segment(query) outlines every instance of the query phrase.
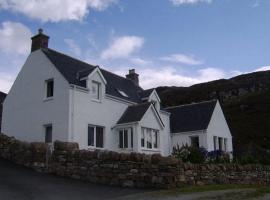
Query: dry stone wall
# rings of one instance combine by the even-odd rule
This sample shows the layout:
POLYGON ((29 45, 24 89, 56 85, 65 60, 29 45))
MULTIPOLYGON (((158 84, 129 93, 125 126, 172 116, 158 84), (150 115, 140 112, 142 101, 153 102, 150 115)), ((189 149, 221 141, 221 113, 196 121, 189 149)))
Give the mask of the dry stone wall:
POLYGON ((93 151, 79 150, 78 143, 69 143, 56 141, 54 144, 54 150, 49 152, 47 144, 41 143, 30 143, 22 142, 10 137, 0 134, 0 157, 21 165, 27 166, 39 171, 86 181, 103 184, 127 187, 150 188, 169 188, 180 187, 186 185, 225 184, 270 184, 270 166, 252 165, 220 164, 192 164, 184 163, 172 157, 161 157, 159 154, 149 155, 134 153, 127 154, 108 151, 93 151))

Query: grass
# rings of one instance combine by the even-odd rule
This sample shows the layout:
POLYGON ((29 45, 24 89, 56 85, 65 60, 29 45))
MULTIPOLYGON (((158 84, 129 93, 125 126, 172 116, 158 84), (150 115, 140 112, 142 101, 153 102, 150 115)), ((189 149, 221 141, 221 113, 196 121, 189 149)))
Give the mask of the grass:
POLYGON ((209 200, 239 200, 243 200, 254 199, 265 196, 266 194, 270 194, 270 187, 263 186, 239 185, 207 185, 205 186, 190 186, 176 189, 159 191, 160 192, 155 193, 155 196, 162 197, 169 197, 181 195, 186 194, 193 194, 205 192, 222 191, 230 190, 230 192, 226 193, 226 195, 225 196, 224 192, 217 195, 211 196, 212 195, 207 195, 203 197, 200 197, 200 200, 204 200, 202 199, 209 200))

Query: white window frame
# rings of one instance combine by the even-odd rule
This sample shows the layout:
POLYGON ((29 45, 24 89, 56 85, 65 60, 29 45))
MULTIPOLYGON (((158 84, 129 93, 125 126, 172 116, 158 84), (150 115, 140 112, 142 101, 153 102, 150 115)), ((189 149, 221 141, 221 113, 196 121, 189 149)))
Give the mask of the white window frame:
POLYGON ((145 150, 159 150, 160 148, 160 134, 159 130, 154 129, 150 128, 142 127, 141 130, 141 140, 140 144, 142 149, 145 150), (147 147, 147 131, 150 131, 151 133, 151 148, 147 147), (157 148, 153 147, 155 146, 154 143, 154 138, 156 133, 157 135, 157 148), (144 138, 144 146, 142 146, 142 138, 144 138))
POLYGON ((88 148, 103 149, 104 149, 105 143, 105 127, 101 126, 93 125, 89 124, 87 127, 87 144, 88 148), (102 128, 103 130, 103 136, 102 147, 97 147, 96 144, 96 138, 97 128, 102 128), (88 140, 89 142, 89 134, 88 130, 89 132, 89 127, 94 128, 94 145, 89 145, 88 140))
POLYGON ((118 145, 119 149, 129 149, 129 150, 133 149, 134 138, 132 137, 134 136, 133 133, 133 128, 131 127, 127 127, 129 128, 122 128, 118 130, 118 139, 119 137, 118 145), (124 140, 125 136, 125 135, 125 131, 127 131, 127 139, 128 143, 126 148, 124 143, 126 141, 124 140), (123 134, 122 137, 122 141, 123 147, 120 147, 120 132, 121 130, 123 134))
POLYGON ((101 83, 96 81, 92 81, 92 86, 91 90, 92 100, 95 101, 100 102, 101 100, 101 90, 102 92, 101 87, 101 83), (98 86, 97 87, 97 94, 94 94, 93 91, 94 85, 98 86))
POLYGON ((45 92, 44 99, 46 100, 53 99, 55 92, 55 83, 53 78, 51 78, 46 80, 45 81, 45 92), (53 89, 52 94, 53 92, 52 96, 48 96, 48 84, 49 82, 53 82, 53 86, 52 91, 53 89))
POLYGON ((44 129, 45 135, 44 133, 45 139, 45 143, 48 144, 52 144, 53 142, 53 125, 51 124, 46 124, 45 126, 44 124, 44 129), (47 136, 47 128, 50 127, 51 127, 51 142, 47 142, 46 140, 47 136))

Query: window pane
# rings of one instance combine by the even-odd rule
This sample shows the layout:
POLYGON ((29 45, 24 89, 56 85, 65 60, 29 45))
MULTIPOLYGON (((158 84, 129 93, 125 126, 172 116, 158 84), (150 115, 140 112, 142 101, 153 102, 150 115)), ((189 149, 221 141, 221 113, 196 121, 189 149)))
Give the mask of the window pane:
POLYGON ((141 135, 141 147, 145 147, 144 142, 145 144, 145 130, 143 127, 142 129, 141 132, 142 130, 141 135))
POLYGON ((227 151, 227 140, 228 139, 224 138, 224 151, 227 151))
POLYGON ((147 141, 147 148, 152 149, 152 135, 151 131, 152 133, 151 129, 147 129, 146 131, 146 135, 147 139, 146 137, 147 141))
POLYGON ((88 146, 94 146, 94 127, 90 127, 89 125, 88 130, 88 146))
POLYGON ((213 138, 214 148, 214 150, 217 150, 217 144, 216 146, 217 142, 217 137, 215 135, 213 138))
POLYGON ((124 130, 124 148, 128 148, 128 130, 124 130))
POLYGON ((130 129, 131 133, 131 148, 133 148, 133 128, 130 129))
POLYGON ((191 146, 194 147, 199 147, 199 137, 195 136, 196 137, 190 137, 191 141, 191 146))
POLYGON ((103 134, 104 136, 103 131, 104 129, 101 127, 96 127, 96 147, 103 148, 103 134))
POLYGON ((52 143, 52 126, 46 126, 45 129, 45 143, 52 143))
POLYGON ((222 142, 223 144, 223 139, 220 137, 218 138, 219 150, 222 151, 223 149, 223 145, 222 142))
POLYGON ((154 133, 153 138, 153 144, 154 148, 158 148, 158 131, 154 130, 153 133, 154 133))
POLYGON ((100 84, 95 82, 92 82, 92 90, 93 98, 96 99, 100 99, 100 84))
POLYGON ((49 80, 48 82, 47 80, 47 97, 52 97, 53 96, 54 82, 53 80, 49 80))
POLYGON ((119 131, 119 148, 123 148, 123 131, 121 131, 123 130, 119 131))

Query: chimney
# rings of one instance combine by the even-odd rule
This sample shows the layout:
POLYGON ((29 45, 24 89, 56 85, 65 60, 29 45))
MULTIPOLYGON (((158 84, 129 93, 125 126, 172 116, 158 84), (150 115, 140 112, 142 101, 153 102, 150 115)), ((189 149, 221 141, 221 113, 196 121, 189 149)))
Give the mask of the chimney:
POLYGON ((31 52, 36 51, 34 50, 42 49, 40 48, 46 49, 48 48, 49 36, 48 36, 44 34, 43 35, 43 31, 42 29, 38 29, 38 34, 36 35, 31 38, 32 40, 31 52))
POLYGON ((135 69, 130 69, 129 72, 130 73, 126 75, 126 78, 133 81, 138 87, 139 85, 139 76, 135 71, 135 69))

